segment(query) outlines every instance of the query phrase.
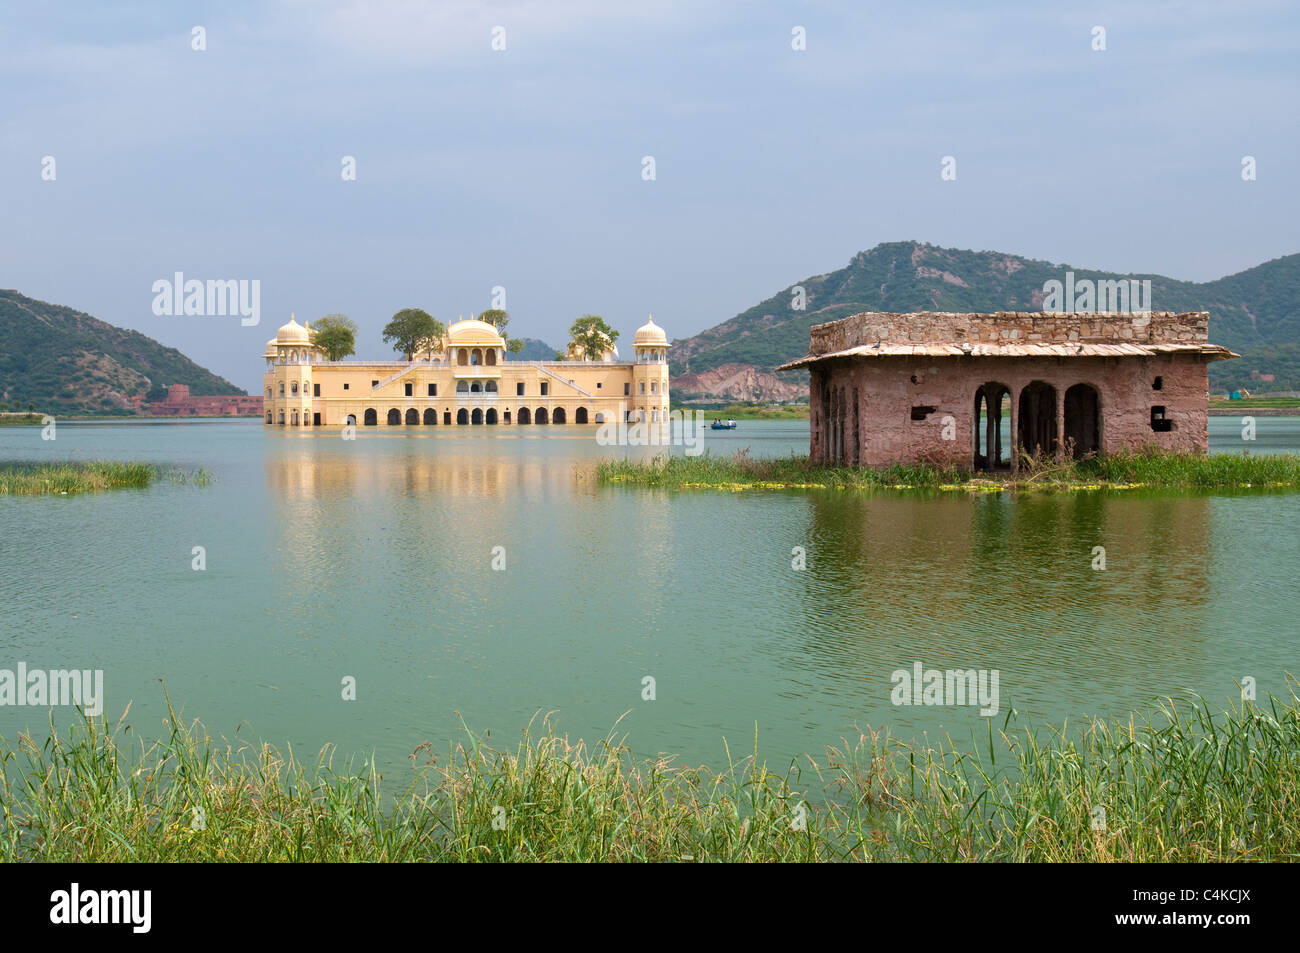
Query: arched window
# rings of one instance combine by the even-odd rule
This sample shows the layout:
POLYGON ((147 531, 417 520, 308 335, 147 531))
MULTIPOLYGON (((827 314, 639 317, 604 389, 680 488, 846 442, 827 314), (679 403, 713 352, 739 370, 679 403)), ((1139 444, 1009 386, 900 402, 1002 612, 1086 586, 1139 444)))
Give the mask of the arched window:
POLYGON ((458 382, 456 387, 457 393, 468 393, 469 391, 468 381, 462 380, 458 382))
POLYGON ((588 410, 584 407, 578 407, 575 411, 575 424, 588 424, 588 410))
POLYGON ((548 413, 546 408, 542 407, 537 409, 534 415, 535 424, 543 425, 548 423, 548 413))
POLYGON ((473 381, 470 387, 470 393, 478 393, 482 391, 482 384, 478 381, 473 381))
POLYGON ((266 389, 266 396, 270 399, 273 395, 272 389, 269 385, 266 389))
POLYGON ((377 411, 373 408, 367 408, 364 412, 364 426, 377 426, 377 411))
POLYGON ((495 366, 497 363, 497 349, 489 349, 486 353, 486 364, 489 366, 495 366))
POLYGON ((418 425, 420 421, 419 412, 414 408, 408 408, 405 414, 405 424, 409 426, 418 425))
POLYGON ((468 364, 468 351, 464 348, 459 348, 457 352, 457 364, 463 366, 468 364))
POLYGON ((437 416, 436 411, 432 408, 428 408, 424 411, 423 420, 424 425, 428 426, 437 425, 437 416))
POLYGON ((531 425, 531 413, 529 409, 525 407, 521 407, 518 411, 518 425, 531 425))
POLYGON ((294 380, 291 384, 291 394, 296 396, 299 392, 298 387, 298 382, 294 380))
POLYGON ((657 382, 652 381, 650 386, 650 390, 651 394, 657 394, 657 382))
POLYGON ((387 426, 399 426, 401 423, 401 414, 399 410, 395 408, 391 408, 388 412, 387 417, 387 426))
POLYGON ((472 413, 471 420, 472 425, 482 425, 484 420, 483 410, 480 408, 475 408, 472 413))
POLYGON ((485 391, 489 393, 498 393, 498 386, 496 381, 488 381, 485 385, 485 391))
POLYGON ((468 411, 464 408, 460 408, 457 413, 456 424, 462 426, 468 424, 468 411))
POLYGON ((280 411, 279 416, 279 424, 282 425, 285 423, 285 415, 284 411, 280 411))
POLYGON ((567 423, 566 410, 562 407, 556 407, 552 416, 552 424, 562 425, 567 423))
POLYGON ((280 396, 284 395, 285 391, 283 382, 279 382, 279 390, 278 392, 280 396))
POLYGON ((266 424, 272 424, 273 422, 272 416, 272 412, 268 411, 266 414, 266 424))
POLYGON ((472 348, 470 356, 470 364, 474 366, 482 365, 483 361, 482 350, 479 348, 472 348))

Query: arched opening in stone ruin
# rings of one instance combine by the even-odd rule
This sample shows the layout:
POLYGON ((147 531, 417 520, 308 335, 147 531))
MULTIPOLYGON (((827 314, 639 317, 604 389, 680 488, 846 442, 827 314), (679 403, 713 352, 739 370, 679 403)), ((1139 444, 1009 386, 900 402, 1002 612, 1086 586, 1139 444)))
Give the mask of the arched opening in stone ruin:
POLYGON ((1020 391, 1017 416, 1018 444, 1019 452, 1035 457, 1052 458, 1056 454, 1058 440, 1057 421, 1057 392, 1053 386, 1041 381, 1033 381, 1020 391))
POLYGON ((1012 462, 1011 417, 1011 391, 1006 385, 990 381, 979 388, 975 395, 973 436, 974 469, 986 471, 1009 470, 1012 462))

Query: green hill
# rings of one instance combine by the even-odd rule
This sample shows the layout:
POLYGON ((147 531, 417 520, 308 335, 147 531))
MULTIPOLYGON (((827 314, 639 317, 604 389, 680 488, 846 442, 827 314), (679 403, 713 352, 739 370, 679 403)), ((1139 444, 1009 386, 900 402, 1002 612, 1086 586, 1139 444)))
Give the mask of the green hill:
POLYGON ((0 399, 24 409, 30 402, 39 410, 62 413, 127 413, 133 408, 131 398, 151 393, 157 398, 167 384, 188 384, 193 395, 241 395, 244 391, 188 359, 184 354, 135 331, 119 328, 73 309, 32 299, 11 290, 0 290, 0 399))
POLYGON ((518 338, 524 342, 524 347, 518 355, 510 355, 510 359, 522 361, 549 361, 554 359, 557 349, 538 339, 526 338, 518 338))
MULTIPOLYGON (((1073 270, 1077 279, 1152 279, 1152 304, 1156 310, 1210 311, 1210 340, 1239 352, 1243 359, 1211 364, 1211 383, 1214 388, 1245 386, 1255 390, 1300 390, 1300 253, 1280 258, 1231 276, 1204 283, 1185 282, 1157 275, 1120 275, 1000 253, 947 249, 916 242, 885 243, 856 255, 844 269, 800 280, 730 320, 686 340, 673 342, 671 372, 680 396, 706 392, 700 385, 720 375, 707 373, 726 365, 734 380, 736 368, 752 368, 759 381, 776 366, 806 353, 810 326, 860 312, 1041 310, 1043 284, 1073 270), (790 307, 795 286, 806 289, 806 309, 800 312, 790 307), (1252 371, 1276 375, 1276 382, 1264 384, 1251 379, 1252 371)), ((781 395, 758 392, 749 399, 767 399, 781 395)))

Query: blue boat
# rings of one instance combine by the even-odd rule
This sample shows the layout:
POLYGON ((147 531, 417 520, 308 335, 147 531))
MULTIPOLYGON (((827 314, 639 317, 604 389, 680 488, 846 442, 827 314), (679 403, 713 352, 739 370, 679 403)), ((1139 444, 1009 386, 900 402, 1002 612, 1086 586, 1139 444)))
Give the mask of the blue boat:
POLYGON ((737 428, 737 422, 734 420, 728 420, 726 421, 715 421, 711 423, 711 430, 732 430, 737 428))

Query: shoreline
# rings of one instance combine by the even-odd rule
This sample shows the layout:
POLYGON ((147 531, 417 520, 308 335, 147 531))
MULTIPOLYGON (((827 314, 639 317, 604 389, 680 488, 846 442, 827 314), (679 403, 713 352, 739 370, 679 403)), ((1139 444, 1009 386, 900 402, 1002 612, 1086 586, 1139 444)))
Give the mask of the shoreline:
POLYGON ((946 466, 897 464, 882 468, 813 465, 806 454, 774 459, 750 459, 743 450, 730 457, 662 455, 646 462, 617 459, 600 461, 596 474, 599 483, 680 490, 706 489, 739 492, 757 490, 812 490, 905 491, 926 490, 968 493, 993 493, 1015 491, 1077 491, 1157 489, 1190 490, 1267 489, 1300 490, 1300 454, 1256 455, 1213 454, 1204 457, 1153 452, 1127 453, 1072 462, 1026 461, 1019 474, 991 474, 946 466))

